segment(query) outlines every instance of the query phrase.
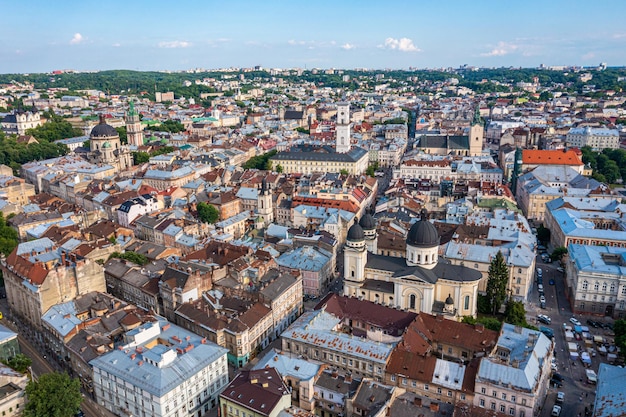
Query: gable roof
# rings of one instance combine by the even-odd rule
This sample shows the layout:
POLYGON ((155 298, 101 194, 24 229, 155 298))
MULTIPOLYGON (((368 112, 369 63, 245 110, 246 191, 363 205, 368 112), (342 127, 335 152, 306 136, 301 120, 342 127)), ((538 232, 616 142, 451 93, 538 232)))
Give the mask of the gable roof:
POLYGON ((522 156, 523 164, 530 165, 570 165, 579 166, 584 164, 576 152, 572 150, 563 151, 559 150, 522 150, 522 156))

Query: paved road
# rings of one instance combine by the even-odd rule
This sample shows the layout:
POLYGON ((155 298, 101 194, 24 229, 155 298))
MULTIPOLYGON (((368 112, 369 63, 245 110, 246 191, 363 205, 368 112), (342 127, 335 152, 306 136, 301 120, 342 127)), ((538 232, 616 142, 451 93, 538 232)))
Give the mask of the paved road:
MULTIPOLYGON (((1 324, 17 333, 21 352, 32 359, 31 369, 34 378, 37 378, 43 374, 57 371, 61 371, 61 367, 45 355, 38 349, 38 345, 30 339, 31 333, 20 330, 19 324, 8 319, 8 311, 6 299, 0 299, 0 311, 2 311, 4 317, 0 322, 1 324)), ((83 393, 83 401, 81 408, 86 417, 115 417, 114 415, 98 405, 90 398, 83 393)))
MULTIPOLYGON (((538 326, 550 327, 554 331, 555 339, 555 354, 558 366, 558 371, 564 378, 564 385, 560 388, 550 387, 543 409, 539 414, 542 417, 549 417, 556 399, 556 394, 560 391, 565 393, 565 401, 562 405, 561 415, 569 417, 584 416, 585 407, 591 407, 595 399, 595 386, 586 383, 585 368, 580 361, 572 362, 569 358, 567 344, 563 330, 563 323, 570 325, 569 319, 574 316, 564 292, 565 284, 564 274, 557 271, 558 263, 545 264, 537 257, 537 266, 543 270, 543 279, 546 302, 546 309, 539 308, 539 296, 535 282, 533 286, 530 302, 527 306, 527 321, 538 326), (548 325, 536 322, 537 314, 544 314, 552 318, 552 323, 548 325), (550 279, 554 279, 555 285, 549 285, 550 279)), ((592 358, 592 368, 597 372, 600 360, 599 356, 592 358)), ((604 330, 592 329, 592 333, 604 335, 604 330)), ((585 324, 586 318, 576 315, 576 318, 585 324)))

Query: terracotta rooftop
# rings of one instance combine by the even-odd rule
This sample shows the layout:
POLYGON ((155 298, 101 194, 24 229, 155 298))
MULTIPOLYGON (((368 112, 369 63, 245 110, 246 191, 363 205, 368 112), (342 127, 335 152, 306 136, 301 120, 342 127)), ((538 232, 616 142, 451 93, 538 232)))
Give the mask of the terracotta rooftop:
POLYGON ((584 165, 577 153, 571 150, 567 151, 555 150, 523 150, 523 164, 532 165, 584 165))

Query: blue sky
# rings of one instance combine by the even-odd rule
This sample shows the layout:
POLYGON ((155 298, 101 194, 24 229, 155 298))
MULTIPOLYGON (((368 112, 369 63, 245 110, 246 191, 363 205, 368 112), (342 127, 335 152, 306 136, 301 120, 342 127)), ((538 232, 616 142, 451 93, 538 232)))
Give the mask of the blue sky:
POLYGON ((457 67, 464 64, 482 66, 595 65, 604 61, 610 66, 626 66, 626 25, 622 22, 626 11, 626 0, 604 0, 597 3, 577 0, 509 1, 474 0, 384 1, 236 1, 124 1, 114 0, 104 2, 64 0, 60 1, 38 0, 12 1, 0 0, 3 18, 0 27, 0 73, 23 72, 45 72, 57 69, 95 70, 114 69, 150 70, 263 66, 267 68, 418 68, 457 67))

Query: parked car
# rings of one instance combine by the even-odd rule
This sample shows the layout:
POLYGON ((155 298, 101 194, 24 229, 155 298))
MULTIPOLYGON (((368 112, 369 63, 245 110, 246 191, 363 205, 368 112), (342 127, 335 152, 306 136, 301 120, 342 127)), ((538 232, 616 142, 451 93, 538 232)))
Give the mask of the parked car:
POLYGON ((554 373, 552 376, 552 379, 556 380, 560 382, 564 381, 563 380, 563 376, 562 375, 558 373, 554 373))
POLYGON ((541 295, 539 299, 540 303, 545 303, 546 301, 545 297, 543 296, 545 295, 541 295))
POLYGON ((538 284, 538 290, 540 294, 543 294, 544 293, 544 289, 543 284, 538 284))
POLYGON ((575 318, 573 316, 569 321, 576 326, 581 326, 581 322, 575 318))
POLYGON ((541 268, 537 268, 537 276, 540 276, 538 277, 542 276, 542 274, 543 272, 541 268))
POLYGON ((551 415, 553 417, 559 417, 561 412, 561 406, 557 405, 554 405, 552 410, 551 415))
POLYGON ((549 282, 550 285, 555 285, 555 283, 554 279, 550 279, 549 282))
POLYGON ((547 307, 546 308, 546 303, 544 302, 540 302, 540 308, 542 309, 546 309, 547 307))
POLYGON ((564 392, 559 392, 557 393, 556 404, 562 404, 564 401, 564 396, 565 396, 564 392))
POLYGON ((589 325, 595 328, 601 327, 600 326, 600 324, 594 320, 590 319, 589 319, 585 322, 589 325))
POLYGON ((564 272, 564 268, 560 267, 558 267, 557 270, 558 271, 562 273, 564 272))
POLYGON ((552 339, 553 337, 554 339, 554 332, 553 330, 549 328, 544 326, 540 326, 539 329, 545 336, 552 339))
POLYGON ((537 320, 542 323, 547 324, 551 324, 551 318, 546 315, 541 314, 537 316, 537 320))

